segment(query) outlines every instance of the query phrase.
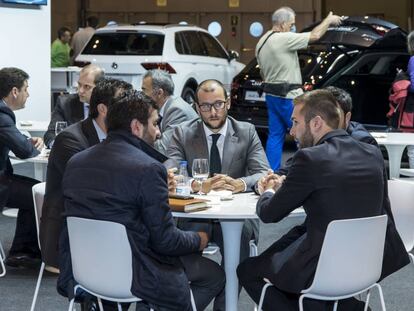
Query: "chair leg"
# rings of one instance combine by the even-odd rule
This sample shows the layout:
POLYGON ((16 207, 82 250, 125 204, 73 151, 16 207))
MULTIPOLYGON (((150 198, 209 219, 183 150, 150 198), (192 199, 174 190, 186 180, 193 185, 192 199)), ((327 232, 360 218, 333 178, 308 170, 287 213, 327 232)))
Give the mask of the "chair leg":
POLYGON ((338 300, 336 300, 334 304, 333 311, 337 311, 338 304, 338 300))
POLYGON ((274 285, 270 283, 266 283, 263 287, 259 303, 258 307, 258 311, 262 311, 262 308, 265 296, 266 291, 268 287, 272 286, 274 285))
POLYGON ((1 270, 0 277, 3 277, 6 273, 6 268, 4 264, 4 262, 5 258, 0 254, 0 262, 1 270))
POLYGON ((249 253, 249 257, 254 257, 258 256, 258 248, 254 240, 250 240, 249 243, 249 247, 250 251, 249 253))
POLYGON ((101 298, 97 297, 98 304, 99 308, 100 311, 104 311, 104 308, 103 307, 101 298))
POLYGON ((42 278, 45 266, 45 263, 42 261, 38 277, 34 294, 32 301, 31 307, 30 311, 34 311, 38 295, 39 290, 41 283, 42 278))
POLYGON ((192 308, 193 311, 197 311, 197 310, 194 297, 191 288, 190 290, 190 296, 192 308))
POLYGON ((367 294, 365 304, 364 311, 367 311, 368 309, 370 298, 371 294, 371 290, 369 290, 371 289, 367 290, 367 294))
POLYGON ((386 311, 385 303, 382 290, 381 286, 377 283, 376 286, 378 289, 379 294, 381 303, 381 307, 383 311, 386 311))
POLYGON ((299 297, 299 311, 303 311, 303 301, 305 297, 306 296, 302 295, 299 297))
POLYGON ((120 303, 117 303, 117 307, 118 311, 122 311, 122 307, 120 303))
POLYGON ((68 311, 73 311, 74 302, 75 298, 72 298, 70 301, 70 302, 69 306, 68 311))

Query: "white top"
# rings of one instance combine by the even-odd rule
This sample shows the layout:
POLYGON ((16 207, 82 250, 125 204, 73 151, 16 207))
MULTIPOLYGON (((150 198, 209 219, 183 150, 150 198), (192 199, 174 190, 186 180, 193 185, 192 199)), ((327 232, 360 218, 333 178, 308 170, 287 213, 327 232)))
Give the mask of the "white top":
POLYGON ((378 144, 383 145, 414 145, 414 133, 389 132, 388 133, 380 132, 371 132, 371 135, 374 137, 378 144))
MULTIPOLYGON (((259 196, 251 192, 243 193, 234 194, 232 200, 220 201, 220 203, 211 205, 212 207, 206 210, 202 211, 188 213, 180 212, 173 212, 173 217, 188 218, 215 219, 237 220, 250 219, 256 219, 259 217, 256 213, 256 206, 259 196)), ((291 212, 289 216, 301 216, 305 215, 303 208, 301 207, 291 212)), ((206 195, 202 195, 200 196, 195 196, 196 198, 207 199, 211 199, 214 204, 217 200, 217 197, 206 195)))

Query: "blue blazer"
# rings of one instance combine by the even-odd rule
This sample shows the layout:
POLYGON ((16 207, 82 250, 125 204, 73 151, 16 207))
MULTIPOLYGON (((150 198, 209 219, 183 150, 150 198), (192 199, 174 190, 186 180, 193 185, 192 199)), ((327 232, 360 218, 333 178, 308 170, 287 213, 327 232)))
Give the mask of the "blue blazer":
MULTIPOLYGON (((180 231, 174 224, 168 202, 167 171, 162 163, 166 158, 146 143, 126 131, 111 131, 105 141, 73 156, 69 161, 65 171, 62 185, 65 203, 65 216, 73 216, 112 221, 125 225, 132 250, 133 262, 133 278, 131 289, 133 294, 149 302, 168 309, 180 311, 191 310, 190 291, 188 280, 180 262, 179 256, 198 251, 200 239, 197 233, 180 231)), ((70 285, 72 277, 70 263, 66 261, 70 258, 66 228, 61 235, 60 248, 61 258, 65 260, 60 262, 61 273, 59 277, 59 285, 70 285)), ((66 287, 69 294, 71 289, 66 287)))
POLYGON ((16 127, 16 121, 14 112, 7 106, 3 100, 0 100, 0 208, 4 207, 8 199, 9 186, 8 188, 7 176, 13 175, 13 169, 10 162, 9 153, 11 151, 18 157, 22 159, 33 157, 39 154, 39 152, 32 144, 16 127))

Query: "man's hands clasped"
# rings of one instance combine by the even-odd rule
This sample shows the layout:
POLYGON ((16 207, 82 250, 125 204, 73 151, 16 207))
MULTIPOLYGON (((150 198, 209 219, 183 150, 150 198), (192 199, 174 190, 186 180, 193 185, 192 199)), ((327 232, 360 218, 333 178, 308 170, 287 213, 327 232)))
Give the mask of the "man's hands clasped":
POLYGON ((245 183, 240 179, 235 179, 226 175, 222 174, 217 174, 210 178, 209 178, 201 183, 195 180, 193 181, 191 186, 193 192, 200 192, 207 193, 213 190, 219 191, 220 190, 229 190, 233 193, 237 193, 245 191, 245 183))

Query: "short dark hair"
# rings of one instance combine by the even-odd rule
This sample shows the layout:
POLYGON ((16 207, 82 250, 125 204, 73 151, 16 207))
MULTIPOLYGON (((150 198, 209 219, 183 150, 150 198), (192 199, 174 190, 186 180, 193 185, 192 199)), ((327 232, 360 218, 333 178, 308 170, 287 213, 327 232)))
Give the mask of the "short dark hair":
POLYGON ((206 92, 212 92, 215 90, 214 88, 206 87, 206 84, 213 82, 217 83, 222 90, 223 90, 225 101, 228 98, 227 91, 224 86, 223 83, 215 79, 209 79, 201 82, 198 86, 196 90, 196 94, 195 95, 197 104, 199 102, 198 95, 199 91, 202 90, 206 92))
POLYGON ((0 100, 8 96, 14 87, 20 90, 23 86, 25 81, 29 80, 29 75, 24 71, 18 68, 12 67, 5 67, 0 70, 0 100))
POLYGON ((65 32, 69 31, 67 32, 71 32, 71 30, 67 27, 61 27, 60 29, 59 27, 57 34, 59 39, 63 37, 65 33, 65 32))
POLYGON ((89 106, 89 118, 96 118, 98 115, 98 105, 102 103, 109 108, 112 103, 118 98, 124 95, 127 91, 132 89, 132 85, 130 83, 120 80, 112 78, 101 78, 98 82, 92 91, 89 106), (118 89, 123 91, 119 94, 117 94, 118 89))
POLYGON ((91 27, 96 29, 99 23, 99 20, 97 16, 89 16, 86 21, 87 21, 87 25, 91 27))
POLYGON ((323 119, 330 128, 335 129, 339 128, 341 120, 341 114, 339 105, 336 101, 334 96, 330 92, 326 90, 315 90, 294 98, 294 105, 303 105, 300 112, 304 117, 306 123, 309 123, 314 117, 319 116, 323 119))
POLYGON ((118 99, 109 107, 106 119, 106 123, 108 132, 121 129, 127 130, 129 132, 131 131, 130 126, 132 120, 136 119, 144 125, 148 125, 148 120, 153 110, 157 110, 156 104, 151 98, 140 91, 133 90, 126 93, 123 97, 118 99))
POLYGON ((349 93, 342 89, 337 87, 331 86, 329 86, 324 89, 328 91, 334 96, 340 107, 344 112, 344 114, 349 113, 347 112, 352 112, 352 99, 349 93))

